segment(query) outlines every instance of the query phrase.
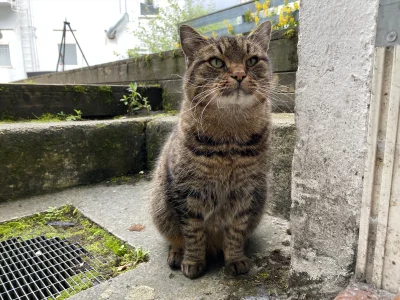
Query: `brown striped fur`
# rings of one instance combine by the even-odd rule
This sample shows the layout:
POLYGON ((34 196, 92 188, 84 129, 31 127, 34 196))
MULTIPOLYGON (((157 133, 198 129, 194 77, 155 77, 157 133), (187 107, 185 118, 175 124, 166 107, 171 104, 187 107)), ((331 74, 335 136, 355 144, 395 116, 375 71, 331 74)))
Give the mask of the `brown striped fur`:
POLYGON ((155 173, 151 198, 151 208, 153 220, 157 228, 170 244, 170 249, 167 261, 172 268, 180 268, 186 277, 195 278, 204 273, 206 262, 206 253, 223 251, 227 269, 236 274, 246 273, 250 268, 250 262, 244 253, 244 244, 248 236, 257 226, 261 218, 266 197, 268 158, 268 146, 270 130, 270 104, 268 97, 271 87, 271 67, 267 54, 271 28, 270 22, 265 22, 247 37, 237 37, 205 38, 188 26, 180 26, 181 43, 186 59, 187 70, 184 77, 184 97, 178 124, 163 148, 155 173), (211 61, 216 57, 224 63, 217 61, 211 61))

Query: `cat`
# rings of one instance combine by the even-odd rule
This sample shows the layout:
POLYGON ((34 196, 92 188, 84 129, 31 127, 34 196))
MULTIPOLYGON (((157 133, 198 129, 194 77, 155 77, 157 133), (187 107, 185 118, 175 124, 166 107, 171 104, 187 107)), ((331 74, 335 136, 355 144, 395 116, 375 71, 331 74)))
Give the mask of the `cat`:
POLYGON ((269 143, 271 106, 269 97, 272 81, 272 68, 267 54, 271 33, 271 23, 268 21, 261 24, 248 36, 209 38, 203 36, 190 27, 183 24, 180 28, 180 39, 186 62, 186 69, 183 86, 184 95, 178 124, 164 145, 155 170, 150 202, 152 219, 157 228, 169 243, 168 263, 171 268, 180 268, 185 276, 192 279, 204 274, 206 266, 206 255, 223 251, 226 270, 234 275, 247 273, 251 267, 251 261, 244 253, 245 241, 254 230, 260 221, 267 195, 268 148, 269 143))

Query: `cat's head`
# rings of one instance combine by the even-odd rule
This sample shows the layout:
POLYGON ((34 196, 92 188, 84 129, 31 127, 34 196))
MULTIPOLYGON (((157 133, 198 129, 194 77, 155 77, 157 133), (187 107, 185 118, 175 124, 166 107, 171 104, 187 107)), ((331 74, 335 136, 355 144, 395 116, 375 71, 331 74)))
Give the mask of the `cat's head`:
POLYGON ((187 69, 184 80, 184 87, 187 100, 199 106, 205 106, 222 108, 234 106, 252 106, 265 103, 268 99, 271 82, 271 66, 267 54, 271 33, 271 22, 267 21, 261 24, 248 36, 209 38, 203 36, 189 26, 184 25, 180 26, 180 36, 182 48, 186 58, 186 65, 187 69))

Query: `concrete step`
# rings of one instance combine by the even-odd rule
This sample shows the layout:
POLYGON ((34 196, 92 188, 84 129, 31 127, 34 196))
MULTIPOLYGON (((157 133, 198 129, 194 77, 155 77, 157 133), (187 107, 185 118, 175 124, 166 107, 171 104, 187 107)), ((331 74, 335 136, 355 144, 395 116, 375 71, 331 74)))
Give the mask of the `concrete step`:
MULTIPOLYGON (((111 117, 119 115, 125 115, 127 112, 127 107, 120 100, 125 95, 130 95, 127 90, 128 86, 118 85, 86 85, 18 84, 0 84, 0 120, 7 116, 18 118, 33 119, 40 116, 45 113, 56 114, 62 112, 66 114, 74 114, 74 109, 82 111, 82 117, 111 117)), ((142 97, 147 97, 152 110, 162 110, 162 89, 158 86, 143 86, 137 88, 142 97)))
MULTIPOLYGON (((94 183, 129 173, 137 173, 142 170, 151 169, 163 143, 169 133, 179 119, 175 117, 147 117, 116 120, 46 123, 20 123, 0 124, 0 201, 6 201, 28 196, 40 194, 79 185, 94 183)), ((267 205, 267 211, 273 215, 279 216, 288 219, 290 206, 291 159, 295 141, 294 118, 292 114, 277 114, 273 116, 272 139, 270 198, 267 205)))

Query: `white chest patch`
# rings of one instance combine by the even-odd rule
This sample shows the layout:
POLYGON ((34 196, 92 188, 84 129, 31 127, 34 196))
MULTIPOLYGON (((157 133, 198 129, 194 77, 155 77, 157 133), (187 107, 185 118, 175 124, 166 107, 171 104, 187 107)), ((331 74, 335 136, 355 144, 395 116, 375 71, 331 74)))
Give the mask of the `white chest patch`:
POLYGON ((257 102, 257 99, 252 95, 242 93, 244 92, 239 92, 229 96, 223 96, 218 99, 218 107, 221 108, 229 108, 229 106, 234 105, 239 105, 244 107, 253 105, 256 100, 257 102))

